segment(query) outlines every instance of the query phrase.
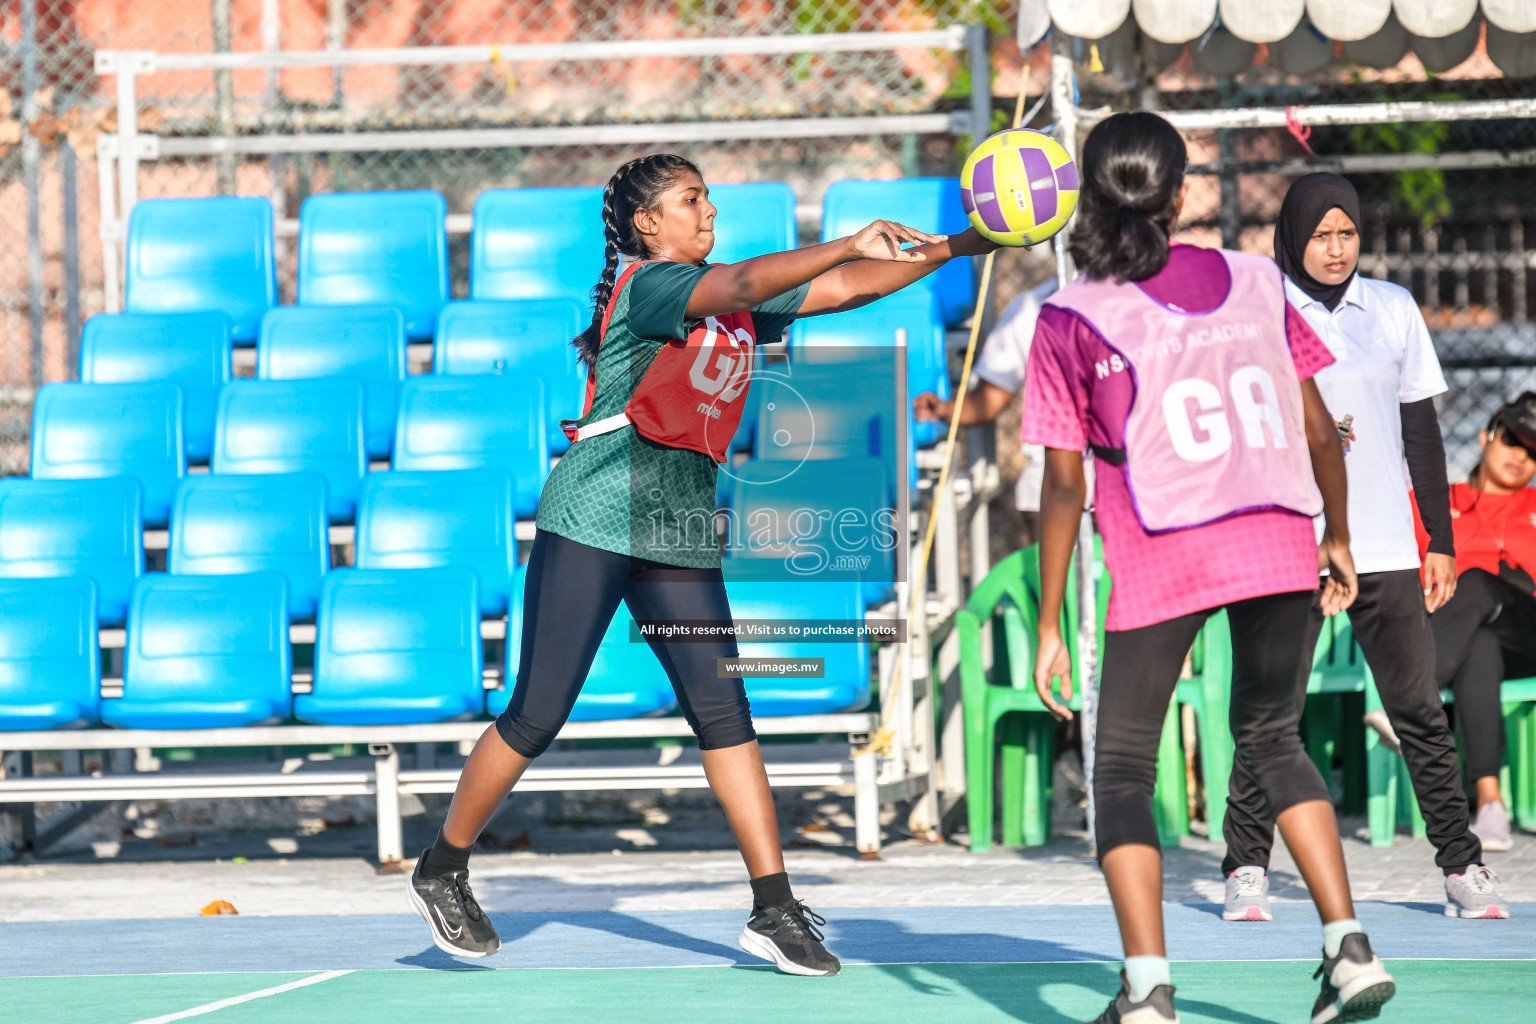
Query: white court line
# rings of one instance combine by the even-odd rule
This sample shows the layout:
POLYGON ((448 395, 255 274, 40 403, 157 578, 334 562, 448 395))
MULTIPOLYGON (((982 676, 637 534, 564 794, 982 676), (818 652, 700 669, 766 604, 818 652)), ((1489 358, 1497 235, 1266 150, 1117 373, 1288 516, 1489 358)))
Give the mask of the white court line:
POLYGON ((352 973, 352 970, 335 970, 321 973, 288 983, 228 998, 178 1012, 135 1022, 135 1024, 164 1024, 214 1012, 225 1008, 319 983, 352 973))

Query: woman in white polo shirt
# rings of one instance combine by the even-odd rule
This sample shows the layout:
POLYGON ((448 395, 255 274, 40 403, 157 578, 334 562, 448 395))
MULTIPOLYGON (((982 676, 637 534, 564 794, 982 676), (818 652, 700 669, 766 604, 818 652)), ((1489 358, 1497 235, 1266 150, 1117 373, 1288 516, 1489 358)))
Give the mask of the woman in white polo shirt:
MULTIPOLYGON (((1041 306, 1057 291, 1058 283, 1054 277, 1044 283, 1025 291, 1008 304, 990 331, 974 365, 974 384, 964 398, 960 422, 964 427, 993 422, 1023 388, 1027 360, 1041 306)), ((1043 472, 1044 450, 1041 445, 1021 444, 1022 463, 1015 490, 1015 505, 1025 521, 1021 544, 1029 544, 1038 538, 1038 513, 1043 472)), ((913 399, 915 420, 948 422, 953 412, 953 401, 942 399, 934 392, 923 392, 913 399)))
MULTIPOLYGON (((1435 680, 1435 649, 1429 618, 1455 591, 1456 573, 1443 445, 1432 399, 1447 389, 1427 328, 1412 295, 1397 285, 1357 275, 1360 213, 1358 196, 1347 179, 1332 173, 1313 173, 1294 181, 1283 202, 1275 229, 1275 258, 1286 274, 1286 296, 1328 346, 1336 360, 1314 378, 1335 420, 1352 422, 1346 461, 1351 550, 1359 577, 1359 596, 1348 615, 1405 758, 1445 880, 1448 917, 1507 917, 1509 911, 1482 862, 1481 844, 1469 828, 1469 805, 1461 786, 1459 760, 1435 680), (1414 498, 1431 541, 1421 565, 1404 459, 1414 484, 1414 498)), ((1239 765, 1233 769, 1225 827, 1226 920, 1270 920, 1266 870, 1275 826, 1254 780, 1239 765)), ((1324 617, 1315 604, 1304 649, 1314 649, 1324 617)), ((1310 657, 1298 680, 1298 701, 1304 701, 1310 657)))

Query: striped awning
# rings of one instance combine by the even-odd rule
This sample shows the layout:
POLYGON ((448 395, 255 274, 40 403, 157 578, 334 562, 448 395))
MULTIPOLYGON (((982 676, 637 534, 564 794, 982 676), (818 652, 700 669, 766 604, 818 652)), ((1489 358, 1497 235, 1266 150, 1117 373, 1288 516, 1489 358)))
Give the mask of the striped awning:
POLYGON ((1412 50, 1430 70, 1445 71, 1472 56, 1486 22, 1487 56, 1508 76, 1536 75, 1536 0, 1021 0, 1019 38, 1026 46, 1038 41, 1052 25, 1064 34, 1086 40, 1104 40, 1132 27, 1169 48, 1189 43, 1196 63, 1218 74, 1227 67, 1245 67, 1258 43, 1269 44, 1270 62, 1294 74, 1317 70, 1333 58, 1334 44, 1343 41, 1347 58, 1374 67, 1391 67, 1412 50))

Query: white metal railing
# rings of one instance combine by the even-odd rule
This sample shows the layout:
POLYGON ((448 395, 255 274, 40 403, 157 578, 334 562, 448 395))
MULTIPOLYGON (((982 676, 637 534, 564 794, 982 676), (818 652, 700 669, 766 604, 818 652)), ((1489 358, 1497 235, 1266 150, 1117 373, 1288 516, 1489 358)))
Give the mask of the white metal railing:
POLYGON ((96 74, 146 74, 169 71, 266 69, 273 70, 300 67, 344 67, 369 65, 432 66, 479 63, 516 63, 755 55, 792 55, 810 53, 890 51, 900 49, 963 49, 966 44, 965 26, 957 25, 942 29, 899 32, 817 33, 727 37, 499 44, 456 46, 223 53, 156 53, 151 51, 99 50, 94 57, 96 74))
MULTIPOLYGON (((365 747, 372 759, 372 768, 325 768, 296 759, 261 770, 214 772, 160 772, 151 767, 125 774, 12 776, 5 770, 6 758, 0 756, 0 803, 328 795, 373 795, 376 800, 379 860, 386 864, 404 859, 400 799, 402 793, 448 793, 457 785, 458 769, 401 770, 399 745, 455 742, 465 756, 490 723, 478 721, 388 726, 266 726, 196 730, 101 729, 0 734, 0 751, 113 750, 148 751, 156 747, 201 748, 354 744, 365 747)), ((893 758, 851 757, 849 749, 767 746, 766 768, 773 787, 855 786, 856 846, 862 853, 877 853, 880 845, 879 806, 913 796, 928 780, 901 775, 893 758), (773 756, 780 751, 801 755, 787 760, 773 756)), ((638 764, 632 752, 570 765, 554 755, 531 768, 517 787, 524 792, 640 788, 702 788, 709 785, 695 754, 676 764, 662 756, 650 765, 638 764)), ((831 735, 845 737, 850 746, 862 742, 878 721, 868 712, 758 719, 754 724, 759 735, 831 735)), ((558 735, 560 740, 682 738, 693 735, 685 719, 669 718, 567 723, 558 735)), ((135 760, 146 767, 155 764, 147 755, 135 760)))
POLYGON ((121 284, 118 246, 124 239, 124 225, 138 198, 139 164, 163 157, 499 147, 529 147, 832 137, 849 135, 961 133, 990 97, 977 92, 968 112, 843 117, 407 131, 167 138, 138 130, 138 77, 173 71, 345 67, 365 65, 421 66, 566 61, 603 61, 655 57, 685 58, 736 55, 784 55, 912 49, 971 50, 972 68, 987 61, 984 30, 957 25, 945 29, 907 32, 818 33, 720 38, 639 40, 372 49, 169 54, 134 50, 100 50, 95 53, 95 73, 115 76, 118 132, 98 139, 98 154, 105 309, 121 309, 121 284))
MULTIPOLYGON (((1462 101, 1418 101, 1306 105, 1289 107, 1164 111, 1157 112, 1180 130, 1200 130, 1262 128, 1283 128, 1292 123, 1303 126, 1330 126, 1431 121, 1519 119, 1536 117, 1536 98, 1462 101)), ((1088 127, 1107 116, 1109 111, 1077 108, 1074 113, 1080 127, 1088 127)))

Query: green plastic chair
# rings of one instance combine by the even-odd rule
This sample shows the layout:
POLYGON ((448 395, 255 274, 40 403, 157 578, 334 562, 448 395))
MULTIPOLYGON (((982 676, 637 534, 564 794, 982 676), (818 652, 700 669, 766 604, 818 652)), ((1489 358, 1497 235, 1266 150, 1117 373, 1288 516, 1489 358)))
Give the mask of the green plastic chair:
MULTIPOLYGON (((1206 793, 1206 812, 1210 840, 1222 842, 1229 779, 1235 758, 1235 746, 1230 730, 1230 703, 1233 660, 1228 619, 1224 609, 1211 616, 1197 637, 1192 653, 1193 678, 1179 681, 1176 702, 1193 707, 1201 740, 1202 778, 1206 793)), ((1345 616, 1328 618, 1319 636, 1308 684, 1308 694, 1321 696, 1360 692, 1371 693, 1367 671, 1345 616)), ((1355 779, 1368 760, 1361 730, 1344 729, 1336 701, 1309 701, 1305 712, 1309 754, 1327 778, 1339 738, 1343 737, 1347 779, 1355 779)), ((1159 787, 1171 795, 1174 785, 1171 766, 1166 775, 1161 767, 1165 757, 1171 765, 1177 762, 1160 750, 1159 787)), ((1177 728, 1170 738, 1177 743, 1177 728)), ((1165 728, 1165 745, 1170 741, 1165 728)))
MULTIPOLYGON (((1518 826, 1526 828, 1536 827, 1536 677, 1504 681, 1500 689, 1506 732, 1505 763, 1501 770, 1500 779, 1503 800, 1518 826)), ((1366 727, 1366 736, 1371 782, 1369 813, 1372 846, 1391 847, 1400 817, 1408 820, 1415 838, 1424 838, 1426 833, 1424 821, 1403 759, 1387 747, 1373 730, 1366 727)), ((1373 683, 1367 695, 1368 709, 1380 709, 1381 703, 1373 683)), ((1454 701, 1453 690, 1441 690, 1441 698, 1447 705, 1454 701)))
MULTIPOLYGON (((1039 546, 1033 545, 1003 558, 974 590, 957 617, 962 703, 965 730, 969 824, 972 851, 984 852, 992 847, 994 791, 993 751, 1001 741, 1002 831, 1003 845, 1040 845, 1049 840, 1055 721, 1034 690, 1033 667, 1038 640, 1039 594, 1039 546), (988 621, 994 622, 992 682, 983 666, 981 625, 988 621)), ((1079 619, 1075 564, 1069 572, 1067 599, 1062 610, 1063 637, 1075 637, 1079 619)), ((1074 697, 1067 705, 1076 711, 1081 709, 1081 683, 1075 658, 1073 666, 1074 697)), ((1100 609, 1107 608, 1108 586, 1098 587, 1100 609)), ((1099 557, 1100 580, 1108 584, 1099 557)), ((1103 612, 1098 617, 1102 637, 1103 612)))
POLYGON ((1211 841, 1221 841, 1221 825, 1226 809, 1227 782, 1234 760, 1234 747, 1229 724, 1232 654, 1228 616, 1223 608, 1210 617, 1198 633, 1191 651, 1192 678, 1179 680, 1165 725, 1158 756, 1158 777, 1154 809, 1164 845, 1177 845, 1177 836, 1188 832, 1187 798, 1177 705, 1189 705, 1193 710, 1201 745, 1202 780, 1205 788, 1208 826, 1211 841))

